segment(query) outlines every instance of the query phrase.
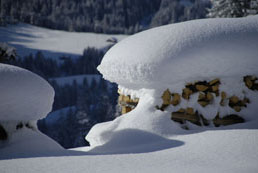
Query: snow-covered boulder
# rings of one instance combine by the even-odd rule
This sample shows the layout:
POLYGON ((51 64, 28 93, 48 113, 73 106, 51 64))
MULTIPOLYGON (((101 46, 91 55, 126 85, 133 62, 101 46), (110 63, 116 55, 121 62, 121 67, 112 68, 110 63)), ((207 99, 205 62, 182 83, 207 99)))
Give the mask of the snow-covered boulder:
POLYGON ((20 150, 27 149, 26 151, 37 149, 35 147, 25 148, 33 143, 37 144, 41 143, 42 148, 49 146, 43 144, 55 143, 58 148, 62 148, 59 145, 49 139, 46 143, 42 142, 46 141, 47 137, 42 137, 45 139, 40 142, 34 142, 37 140, 43 135, 38 131, 36 123, 37 120, 46 116, 50 112, 52 108, 52 104, 54 100, 54 91, 52 87, 43 79, 37 75, 27 70, 17 67, 10 65, 0 64, 0 148, 5 147, 11 148, 10 151, 16 151, 9 145, 13 146, 17 145, 21 147, 15 149, 20 150), (31 136, 39 136, 36 138, 31 138, 31 136), (21 143, 23 147, 20 146, 21 143))
POLYGON ((110 49, 105 55, 98 69, 106 79, 119 84, 119 92, 123 100, 124 96, 130 96, 128 100, 135 100, 136 97, 139 102, 134 110, 112 121, 94 126, 86 137, 90 144, 94 146, 104 144, 112 139, 114 135, 125 129, 137 129, 146 131, 163 136, 167 136, 186 132, 181 128, 188 129, 194 129, 200 126, 203 128, 211 128, 218 126, 231 125, 226 128, 245 127, 253 127, 257 128, 258 96, 258 51, 257 47, 258 43, 258 15, 249 17, 233 19, 207 19, 197 20, 164 26, 148 30, 134 35, 123 40, 110 49))

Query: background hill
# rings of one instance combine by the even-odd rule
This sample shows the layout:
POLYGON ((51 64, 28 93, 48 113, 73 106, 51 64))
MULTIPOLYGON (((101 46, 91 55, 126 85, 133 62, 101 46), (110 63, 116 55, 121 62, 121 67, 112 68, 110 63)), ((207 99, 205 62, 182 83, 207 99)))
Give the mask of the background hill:
POLYGON ((151 27, 193 19, 204 18, 207 12, 206 8, 210 6, 209 0, 127 0, 50 0, 25 0, 21 1, 17 0, 1 0, 0 13, 1 23, 12 22, 18 21, 49 28, 62 30, 73 31, 93 32, 100 33, 116 33, 131 34, 151 27))

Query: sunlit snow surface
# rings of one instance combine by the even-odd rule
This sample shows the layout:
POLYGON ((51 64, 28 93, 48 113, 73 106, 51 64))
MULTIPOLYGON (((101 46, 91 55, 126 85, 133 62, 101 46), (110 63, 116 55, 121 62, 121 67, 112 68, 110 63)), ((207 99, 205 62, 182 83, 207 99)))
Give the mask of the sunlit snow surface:
MULTIPOLYGON (((138 97, 140 101, 136 108, 131 112, 114 120, 115 121, 95 125, 88 134, 86 138, 93 146, 101 145, 111 140, 115 132, 129 128, 145 130, 163 136, 167 136, 179 133, 181 129, 178 124, 170 120, 171 112, 176 111, 181 107, 191 107, 198 111, 207 119, 213 119, 219 111, 221 116, 229 115, 234 113, 230 107, 226 106, 220 109, 219 102, 221 98, 216 96, 214 103, 204 108, 197 103, 198 95, 194 93, 189 101, 182 101, 179 106, 174 107, 170 107, 163 112, 154 107, 162 104, 161 97, 163 91, 168 88, 173 92, 181 93, 185 85, 190 82, 220 78, 221 82, 220 90, 226 92, 230 95, 236 95, 242 98, 245 92, 251 103, 247 108, 242 110, 240 113, 246 121, 257 121, 258 103, 258 95, 257 91, 251 91, 245 85, 243 81, 243 76, 248 75, 254 75, 258 76, 258 15, 252 17, 233 19, 205 19, 179 23, 160 27, 148 30, 134 35, 123 40, 110 49, 106 54, 98 69, 106 79, 119 84, 120 92, 125 95, 132 95, 138 97)), ((195 129, 194 125, 189 124, 190 129, 195 129)))
POLYGON ((245 18, 227 19, 229 18, 219 19, 208 19, 196 20, 158 27, 136 34, 123 40, 110 49, 105 55, 103 60, 97 69, 103 74, 104 78, 112 82, 115 82, 127 88, 133 89, 148 88, 154 89, 159 88, 165 88, 169 85, 188 80, 204 79, 216 77, 223 77, 242 76, 248 74, 258 74, 258 59, 257 57, 258 51, 257 47, 258 43, 258 15, 245 18))
POLYGON ((84 49, 88 47, 94 47, 98 49, 106 48, 105 47, 111 44, 106 41, 114 36, 118 41, 122 40, 126 36, 122 35, 113 35, 103 34, 71 32, 61 31, 57 30, 53 30, 22 23, 17 25, 10 25, 7 27, 0 27, 0 42, 5 42, 17 48, 17 54, 22 57, 38 51, 42 51, 46 57, 58 58, 65 55, 72 56, 77 55, 82 55, 84 49))
MULTIPOLYGON (((178 173, 198 173, 203 172, 216 173, 220 172, 235 173, 256 173, 258 170, 257 162, 258 158, 258 146, 257 148, 258 139, 257 130, 240 129, 242 130, 226 130, 208 131, 185 135, 181 135, 168 139, 163 139, 147 132, 142 132, 138 130, 134 130, 126 132, 121 132, 121 135, 132 132, 131 137, 122 137, 123 141, 118 140, 109 146, 104 146, 101 148, 97 148, 87 152, 63 151, 63 154, 52 152, 42 154, 43 157, 35 156, 24 159, 6 159, 0 161, 0 167, 1 173, 8 173, 12 172, 24 173, 22 172, 31 173, 37 172, 48 173, 54 172, 57 173, 68 173, 72 172, 76 173, 87 172, 101 173, 105 172, 116 173, 133 173, 145 173, 156 172, 169 173, 173 172, 178 173), (146 144, 140 144, 145 142, 140 138, 136 141, 138 135, 144 139, 148 139, 146 144), (160 143, 156 139, 162 139, 160 143), (132 143, 138 144, 135 147, 132 143), (123 146, 118 143, 122 142, 123 146), (47 158, 44 154, 48 154, 47 158)), ((88 148, 80 148, 76 150, 91 150, 88 148)))
MULTIPOLYGON (((153 141, 142 136, 142 132, 152 134, 154 138, 161 137, 159 144, 155 144, 156 147, 165 143, 170 149, 164 150, 166 159, 162 158, 162 152, 157 152, 157 159, 146 156, 140 164, 146 164, 147 160, 151 160, 150 169, 144 168, 149 171, 156 170, 151 165, 157 166, 157 170, 168 172, 256 172, 258 168, 256 163, 258 155, 258 147, 255 146, 258 138, 258 92, 249 90, 244 84, 242 77, 246 75, 258 75, 258 15, 246 18, 238 19, 206 19, 187 22, 152 29, 127 38, 109 50, 98 68, 106 79, 119 84, 120 92, 125 95, 131 95, 140 99, 136 109, 110 122, 95 125, 86 137, 92 146, 97 146, 92 151, 106 153, 123 153, 129 150, 137 153, 139 148, 143 151, 149 151, 148 147, 153 146, 153 141), (190 130, 186 131, 182 129, 179 124, 170 120, 171 112, 179 109, 179 107, 170 107, 163 112, 154 107, 162 103, 161 96, 163 91, 168 88, 173 92, 181 93, 186 83, 198 80, 210 80, 219 77, 221 82, 220 90, 225 91, 230 95, 238 95, 241 99, 245 94, 251 101, 247 108, 242 110, 241 114, 245 119, 246 123, 216 128, 212 125, 200 128, 190 123, 186 123, 190 130), (169 145, 167 140, 162 139, 173 139, 169 145)), ((215 117, 218 111, 223 115, 235 113, 230 107, 219 108, 220 97, 216 98, 213 104, 208 106, 204 109, 198 104, 196 95, 192 95, 190 101, 183 101, 179 106, 191 107, 211 119, 215 117)))

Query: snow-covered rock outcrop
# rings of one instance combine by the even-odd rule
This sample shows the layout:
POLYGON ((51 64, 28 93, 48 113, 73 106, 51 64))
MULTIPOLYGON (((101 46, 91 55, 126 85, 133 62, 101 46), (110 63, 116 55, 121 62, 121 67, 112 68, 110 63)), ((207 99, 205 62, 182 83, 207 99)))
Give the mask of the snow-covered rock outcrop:
MULTIPOLYGON (((205 128, 210 128, 244 122, 243 124, 232 125, 231 127, 253 127, 257 128, 258 96, 258 51, 257 47, 258 43, 258 15, 249 17, 233 19, 205 19, 186 22, 164 26, 148 30, 134 35, 123 40, 110 49, 106 54, 98 69, 103 75, 105 79, 118 83, 120 94, 126 96, 130 95, 130 99, 139 98, 139 102, 136 108, 132 111, 118 118, 113 121, 95 125, 86 137, 92 146, 102 145, 114 138, 114 135, 125 129, 137 129, 157 134, 166 137, 174 134, 185 133, 182 127, 186 129, 194 129, 199 125, 205 128), (186 117, 181 122, 180 116, 186 117), (180 125, 178 122, 182 123, 184 126, 180 125)), ((127 138, 133 138, 131 135, 127 138)))
POLYGON ((49 142, 58 148, 62 148, 60 146, 40 133, 37 129, 36 121, 41 118, 45 117, 52 109, 52 104, 54 100, 54 91, 52 87, 43 79, 37 75, 27 70, 17 67, 9 65, 4 64, 0 64, 0 129, 1 133, 0 146, 0 151, 2 147, 3 149, 2 154, 9 152, 9 156, 13 152, 20 150, 19 152, 29 151, 34 150, 40 150, 48 147, 49 142), (40 145, 32 147, 33 143, 34 144, 40 145), (42 140, 39 143, 39 139, 44 139, 42 140))

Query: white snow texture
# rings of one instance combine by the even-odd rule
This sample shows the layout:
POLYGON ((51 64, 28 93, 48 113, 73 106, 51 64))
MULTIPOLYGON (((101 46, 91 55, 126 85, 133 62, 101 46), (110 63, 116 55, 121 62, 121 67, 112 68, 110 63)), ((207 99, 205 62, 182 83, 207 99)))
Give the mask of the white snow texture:
MULTIPOLYGON (((255 121, 257 129, 258 96, 257 91, 252 91, 247 88, 243 81, 243 76, 248 75, 258 75, 258 51, 257 47, 258 43, 258 15, 250 17, 238 19, 205 19, 186 22, 164 26, 148 30, 124 39, 109 50, 105 56, 98 69, 107 80, 118 83, 122 94, 137 96, 140 100, 136 108, 132 111, 118 118, 113 121, 95 125, 90 131, 86 138, 92 146, 102 145, 115 139, 118 132, 128 129, 137 129, 153 133, 165 137, 177 134, 184 133, 179 124, 171 121, 171 112, 176 111, 180 108, 192 107, 208 119, 213 119, 219 111, 220 116, 238 113, 228 106, 221 108, 219 104, 221 97, 216 97, 213 104, 204 108, 197 103, 198 95, 194 93, 189 101, 181 101, 180 106, 170 107, 163 112, 154 107, 162 104, 161 96, 163 91, 168 88, 173 92, 181 93, 185 84, 189 82, 205 80, 211 80, 215 78, 220 78, 221 82, 220 90, 225 91, 230 95, 236 95, 242 98, 246 95, 251 101, 247 108, 243 109, 240 113, 246 121, 255 121)), ((190 123, 186 125, 191 129, 197 129, 195 125, 190 123)), ((242 126, 249 127, 248 122, 242 126)), ((207 129, 214 128, 211 124, 207 129)), ((225 128, 231 128, 235 126, 225 128)))
POLYGON ((51 111, 54 98, 54 91, 52 87, 43 79, 30 71, 13 66, 10 65, 0 64, 0 116, 0 121, 10 121, 14 120, 18 121, 20 120, 22 121, 37 120, 44 117, 51 111))
POLYGON ((102 62, 97 68, 103 75, 105 79, 115 82, 127 88, 133 89, 148 88, 165 88, 172 84, 188 80, 203 79, 211 78, 216 76, 225 77, 242 76, 248 74, 258 74, 258 62, 257 57, 258 51, 257 47, 258 43, 258 15, 245 18, 239 18, 231 19, 227 18, 221 19, 204 19, 185 22, 155 28, 136 34, 121 41, 113 47, 106 53, 102 62))

